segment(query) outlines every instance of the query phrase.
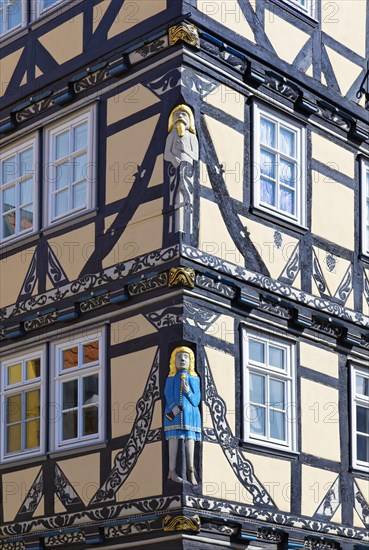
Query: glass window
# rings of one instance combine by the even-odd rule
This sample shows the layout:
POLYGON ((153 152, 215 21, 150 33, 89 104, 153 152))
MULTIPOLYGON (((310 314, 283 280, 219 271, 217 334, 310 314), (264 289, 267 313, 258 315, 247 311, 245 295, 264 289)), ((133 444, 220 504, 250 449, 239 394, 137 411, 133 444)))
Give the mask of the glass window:
POLYGON ((54 345, 55 371, 55 396, 60 414, 60 422, 55 423, 55 448, 79 444, 86 441, 100 440, 102 436, 102 390, 103 380, 102 369, 103 346, 102 331, 97 331, 75 339, 71 342, 65 342, 54 345))
POLYGON ((4 461, 43 452, 43 435, 45 418, 42 417, 44 395, 43 394, 43 372, 44 356, 42 350, 37 350, 27 355, 2 362, 3 379, 1 396, 3 417, 1 444, 1 456, 4 461))
POLYGON ((92 207, 94 200, 94 135, 93 110, 91 110, 57 125, 47 130, 48 142, 46 177, 48 188, 48 222, 52 223, 92 207))
POLYGON ((352 374, 352 444, 353 466, 364 469, 368 472, 369 462, 369 371, 352 366, 352 374))
POLYGON ((35 225, 36 219, 35 211, 36 201, 36 138, 30 140, 3 150, 0 155, 0 208, 1 212, 0 231, 0 240, 4 241, 32 232, 36 229, 35 225))
POLYGON ((318 0, 283 0, 287 3, 295 7, 299 10, 303 12, 312 17, 316 17, 316 1, 318 0))
POLYGON ((24 0, 0 0, 0 36, 4 35, 17 29, 25 25, 25 4, 24 0))
POLYGON ((304 157, 303 152, 305 148, 305 129, 300 125, 277 115, 256 105, 255 108, 254 161, 254 206, 291 222, 305 225, 305 180, 304 157))
POLYGON ((245 329, 243 333, 244 403, 244 434, 246 439, 251 442, 265 444, 276 447, 295 448, 295 429, 294 425, 295 415, 294 347, 290 344, 262 335, 250 332, 245 329))

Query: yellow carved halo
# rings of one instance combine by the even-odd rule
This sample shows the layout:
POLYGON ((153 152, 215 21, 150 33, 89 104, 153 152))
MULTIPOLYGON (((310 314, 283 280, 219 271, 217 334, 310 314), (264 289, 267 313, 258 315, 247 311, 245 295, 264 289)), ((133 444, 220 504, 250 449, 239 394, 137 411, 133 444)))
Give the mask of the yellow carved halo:
POLYGON ((181 346, 174 349, 171 354, 170 361, 170 366, 169 373, 168 377, 174 377, 177 373, 177 369, 175 363, 176 355, 179 353, 189 353, 190 363, 188 371, 189 375, 193 376, 197 376, 197 373, 195 371, 195 358, 194 353, 189 347, 181 346))
POLYGON ((168 127, 168 134, 172 131, 174 123, 174 117, 175 113, 179 111, 182 111, 186 112, 189 118, 190 124, 189 131, 192 133, 196 135, 196 133, 194 117, 193 113, 190 107, 184 104, 181 104, 174 108, 171 113, 169 118, 168 127))

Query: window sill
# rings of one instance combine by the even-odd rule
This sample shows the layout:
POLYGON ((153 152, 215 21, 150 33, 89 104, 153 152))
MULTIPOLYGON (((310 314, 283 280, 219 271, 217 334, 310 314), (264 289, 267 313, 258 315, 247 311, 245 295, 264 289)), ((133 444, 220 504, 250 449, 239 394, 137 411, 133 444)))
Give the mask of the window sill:
POLYGON ((21 235, 15 238, 4 243, 0 244, 0 256, 5 253, 7 253, 28 245, 38 240, 40 236, 38 232, 34 232, 26 235, 21 235))
POLYGON ((369 265, 369 255, 368 253, 364 253, 362 251, 359 255, 359 259, 364 262, 364 263, 369 265))
POLYGON ((361 467, 357 466, 353 467, 350 468, 350 472, 356 477, 358 477, 367 480, 369 476, 369 463, 367 467, 363 466, 361 467))
POLYGON ((53 19, 59 15, 71 10, 83 2, 83 0, 64 0, 59 2, 54 6, 47 9, 38 15, 35 15, 34 20, 30 24, 31 29, 36 29, 42 25, 53 19))
POLYGON ((53 459, 73 455, 77 453, 84 453, 91 452, 106 448, 107 444, 107 440, 105 440, 94 443, 89 443, 91 444, 86 443, 80 444, 70 447, 63 449, 59 449, 51 451, 46 454, 53 459))
POLYGON ((277 225, 282 228, 290 230, 302 235, 308 231, 307 227, 280 217, 260 208, 256 206, 250 206, 249 210, 251 214, 252 214, 257 218, 262 218, 273 223, 273 224, 277 225))
POLYGON ((316 16, 312 16, 296 5, 296 6, 286 0, 270 0, 272 5, 273 4, 279 7, 283 10, 286 11, 310 26, 314 28, 318 26, 319 22, 316 16))
POLYGON ((58 221, 49 226, 47 226, 41 229, 41 233, 46 236, 47 236, 56 232, 70 227, 77 223, 92 219, 97 216, 98 208, 93 208, 95 209, 90 209, 85 211, 79 212, 71 216, 58 221))
POLYGON ((25 465, 29 465, 31 462, 33 464, 47 460, 47 456, 44 454, 40 454, 38 455, 30 455, 25 459, 23 454, 19 457, 17 457, 6 459, 0 464, 0 471, 7 469, 5 468, 10 468, 19 467, 25 465))
POLYGON ((287 449, 272 447, 267 444, 259 443, 252 443, 249 441, 244 440, 240 440, 240 445, 241 449, 247 451, 251 452, 255 452, 259 454, 275 456, 297 460, 300 454, 298 451, 294 451, 290 449, 287 449))
POLYGON ((28 34, 29 33, 29 29, 27 26, 23 25, 0 36, 0 40, 1 48, 5 47, 9 44, 22 37, 28 34))

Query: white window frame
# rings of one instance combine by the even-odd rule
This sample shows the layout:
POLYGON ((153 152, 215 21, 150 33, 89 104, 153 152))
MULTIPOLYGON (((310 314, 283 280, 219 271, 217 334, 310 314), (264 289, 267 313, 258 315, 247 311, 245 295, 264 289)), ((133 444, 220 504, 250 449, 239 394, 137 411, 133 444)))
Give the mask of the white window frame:
POLYGON ((0 151, 0 231, 0 245, 26 236, 35 233, 38 229, 38 156, 39 152, 37 135, 34 135, 23 140, 18 141, 6 147, 0 151), (32 200, 34 209, 33 216, 33 226, 24 230, 9 236, 3 238, 3 215, 2 194, 3 188, 11 187, 16 181, 16 211, 18 212, 21 205, 19 194, 19 184, 29 178, 25 177, 27 176, 19 177, 3 185, 2 162, 15 155, 18 159, 18 155, 31 147, 33 148, 33 158, 34 162, 32 172, 34 181, 33 186, 32 200))
MULTIPOLYGON (((46 372, 45 365, 46 357, 45 346, 26 351, 28 352, 22 354, 13 354, 5 358, 1 363, 1 390, 0 394, 1 410, 0 420, 1 424, 0 446, 1 450, 0 454, 1 462, 5 463, 17 460, 24 459, 45 454, 46 413, 45 400, 45 380, 46 372), (40 447, 33 449, 24 449, 20 451, 12 453, 6 453, 6 424, 7 426, 6 397, 28 391, 40 388, 40 447), (24 381, 10 385, 7 382, 7 367, 18 362, 23 362, 23 375, 24 381), (40 377, 27 381, 24 376, 25 364, 26 360, 40 358, 40 377)), ((21 422, 23 434, 24 419, 22 417, 21 422)))
POLYGON ((306 8, 305 6, 301 4, 301 0, 283 0, 286 4, 290 5, 298 10, 303 13, 313 18, 316 18, 316 4, 317 0, 306 0, 306 8))
POLYGON ((369 213, 368 215, 369 207, 369 159, 361 159, 361 179, 361 231, 362 253, 369 256, 369 239, 368 235, 369 229, 369 213))
MULTIPOLYGON (((289 451, 297 451, 297 424, 298 420, 296 394, 296 344, 278 337, 272 336, 267 333, 248 329, 248 327, 242 327, 242 362, 243 384, 243 439, 250 443, 274 449, 289 451), (286 382, 285 406, 286 410, 286 423, 285 425, 286 441, 277 440, 267 435, 262 435, 251 433, 250 426, 251 414, 251 410, 249 398, 250 392, 250 385, 249 381, 250 373, 260 374, 267 377, 271 376, 275 379, 286 382), (286 369, 283 371, 270 365, 253 361, 249 357, 249 341, 250 339, 259 341, 267 346, 271 344, 283 349, 286 362, 286 369)), ((268 421, 270 413, 273 409, 267 401, 266 404, 266 427, 268 432, 268 421)))
MULTIPOLYGON (((2 33, 0 28, 0 39, 1 39, 10 35, 11 34, 16 32, 27 25, 27 11, 26 2, 25 0, 21 0, 21 11, 22 9, 21 18, 21 22, 17 25, 11 28, 2 33)), ((4 18, 3 21, 8 19, 8 13, 6 9, 5 8, 3 15, 4 18)), ((7 6, 13 3, 13 1, 11 0, 6 0, 7 4, 6 3, 7 6)))
MULTIPOLYGON (((45 154, 44 158, 45 196, 45 206, 44 221, 45 226, 53 225, 78 216, 92 209, 96 203, 96 167, 95 163, 96 153, 96 110, 94 104, 87 109, 78 112, 70 116, 60 119, 49 126, 45 130, 45 154), (53 195, 56 176, 55 178, 56 165, 61 161, 54 161, 54 155, 55 137, 67 129, 77 126, 86 121, 88 125, 86 154, 87 154, 86 168, 86 186, 87 190, 86 201, 86 205, 82 207, 73 208, 61 215, 57 216, 53 215, 54 202, 53 195)), ((69 152, 68 158, 76 157, 75 153, 69 152)), ((73 186, 70 183, 68 190, 73 186)))
MULTIPOLYGON (((103 442, 105 439, 106 408, 105 389, 106 367, 106 339, 104 326, 99 328, 81 333, 76 334, 72 333, 69 337, 51 343, 50 354, 52 365, 52 373, 50 381, 51 386, 50 391, 51 401, 54 405, 54 409, 50 414, 50 442, 52 451, 60 451, 66 449, 70 449, 103 442), (80 391, 81 380, 85 377, 94 374, 98 374, 99 385, 98 408, 98 433, 62 441, 62 384, 65 382, 78 379, 78 386, 80 391), (82 345, 99 340, 99 361, 89 366, 79 366, 70 368, 63 372, 61 363, 63 350, 76 346, 81 349, 82 345)), ((82 415, 83 405, 78 401, 78 424, 77 428, 79 431, 82 420, 82 415)))
POLYGON ((44 7, 44 0, 31 0, 31 19, 34 20, 43 16, 49 13, 54 10, 59 6, 69 1, 70 0, 57 0, 51 5, 47 7, 44 7))
POLYGON ((357 394, 356 387, 356 375, 363 376, 369 380, 369 369, 357 365, 351 364, 351 441, 352 463, 353 467, 369 473, 369 462, 360 461, 357 456, 357 437, 356 406, 359 405, 362 407, 369 409, 369 397, 357 394))
MULTIPOLYGON (((253 112, 253 153, 254 157, 253 186, 253 206, 260 210, 290 223, 304 227, 306 227, 306 130, 305 126, 295 119, 283 115, 274 110, 259 104, 255 102, 253 112), (260 152, 261 146, 261 126, 260 122, 262 117, 269 119, 271 122, 281 125, 296 134, 296 144, 297 158, 296 162, 298 174, 296 180, 296 214, 292 215, 273 206, 263 202, 262 203, 260 189, 261 181, 261 156, 260 152)), ((281 153, 277 152, 279 158, 281 153)))

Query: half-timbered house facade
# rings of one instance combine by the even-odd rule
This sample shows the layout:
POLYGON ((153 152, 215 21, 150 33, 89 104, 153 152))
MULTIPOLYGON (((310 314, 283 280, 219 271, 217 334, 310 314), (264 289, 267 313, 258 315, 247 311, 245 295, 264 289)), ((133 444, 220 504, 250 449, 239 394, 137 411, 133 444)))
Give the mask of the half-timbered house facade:
POLYGON ((0 550, 48 548, 211 548, 363 550, 369 546, 369 6, 364 0, 0 0, 0 550))

